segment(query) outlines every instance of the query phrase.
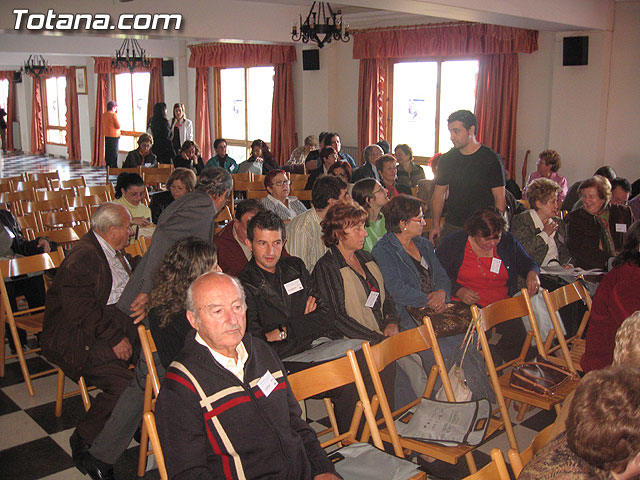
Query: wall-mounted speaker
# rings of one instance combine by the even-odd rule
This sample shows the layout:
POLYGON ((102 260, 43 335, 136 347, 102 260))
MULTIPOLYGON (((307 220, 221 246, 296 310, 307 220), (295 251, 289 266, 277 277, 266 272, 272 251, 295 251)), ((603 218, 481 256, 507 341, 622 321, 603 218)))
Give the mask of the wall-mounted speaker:
POLYGON ((163 60, 162 63, 162 76, 165 77, 170 77, 174 76, 174 64, 173 60, 163 60))
POLYGON ((577 66, 588 65, 588 56, 589 36, 576 36, 574 37, 563 37, 563 66, 577 66))
POLYGON ((14 75, 13 79, 14 83, 22 83, 22 72, 20 71, 14 71, 14 75))
POLYGON ((319 49, 311 49, 309 50, 302 50, 303 58, 303 71, 312 70, 320 70, 319 59, 319 49))

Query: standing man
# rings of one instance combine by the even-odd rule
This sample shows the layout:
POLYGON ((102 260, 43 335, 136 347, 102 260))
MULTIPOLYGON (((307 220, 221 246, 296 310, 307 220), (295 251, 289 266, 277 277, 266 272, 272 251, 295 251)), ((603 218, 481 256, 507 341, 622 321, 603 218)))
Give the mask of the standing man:
POLYGON ((290 255, 298 257, 303 260, 308 271, 312 271, 316 263, 328 250, 322 239, 322 230, 320 224, 329 208, 336 202, 344 200, 349 197, 347 184, 340 178, 332 175, 321 175, 314 184, 312 191, 312 208, 294 218, 287 226, 287 250, 290 255))
POLYGON ((197 333, 187 337, 184 348, 169 368, 158 399, 155 412, 169 478, 287 478, 303 480, 338 480, 335 469, 318 442, 314 432, 301 417, 301 411, 288 384, 285 369, 275 353, 262 341, 246 333, 246 305, 243 289, 237 280, 224 274, 207 273, 196 280, 188 290, 186 302, 187 318, 197 333))
POLYGON ((490 148, 479 143, 476 138, 477 128, 477 120, 474 114, 467 110, 460 110, 451 114, 448 119, 448 127, 454 148, 442 156, 435 180, 435 187, 432 199, 432 211, 433 225, 428 238, 433 242, 436 237, 443 238, 452 233, 463 228, 465 222, 478 208, 494 206, 504 214, 506 210, 505 187, 505 176, 502 160, 498 154, 490 148), (446 199, 447 203, 447 213, 444 225, 441 229, 440 221, 446 199))
POLYGON ((226 140, 222 138, 219 138, 214 141, 214 149, 217 154, 208 160, 205 167, 209 167, 218 166, 223 168, 231 174, 238 173, 238 164, 234 159, 227 154, 227 144, 226 140))
POLYGON ((6 111, 0 107, 0 139, 2 143, 2 152, 7 154, 7 124, 5 118, 7 115, 6 111))
POLYGON ((41 340, 42 351, 46 358, 62 368, 66 375, 76 381, 82 375, 87 382, 103 391, 92 400, 91 407, 78 423, 70 441, 73 459, 78 469, 84 473, 89 472, 92 478, 113 478, 112 467, 97 461, 89 452, 89 448, 109 417, 118 399, 133 377, 133 371, 128 369, 137 337, 137 332, 130 318, 115 306, 129 278, 131 269, 121 250, 129 243, 131 217, 128 211, 119 204, 108 202, 102 204, 93 215, 91 221, 92 230, 75 245, 58 270, 53 283, 47 294, 43 329, 41 340))
POLYGON ((117 115, 117 104, 113 101, 109 101, 107 104, 107 111, 103 113, 102 121, 105 138, 105 161, 107 167, 117 168, 119 138, 121 134, 120 129, 120 124, 117 115))
POLYGON ((364 178, 374 178, 379 182, 381 182, 381 178, 378 172, 376 165, 377 160, 383 155, 383 151, 381 147, 376 144, 372 144, 365 148, 363 154, 365 162, 353 173, 352 180, 353 183, 364 178))

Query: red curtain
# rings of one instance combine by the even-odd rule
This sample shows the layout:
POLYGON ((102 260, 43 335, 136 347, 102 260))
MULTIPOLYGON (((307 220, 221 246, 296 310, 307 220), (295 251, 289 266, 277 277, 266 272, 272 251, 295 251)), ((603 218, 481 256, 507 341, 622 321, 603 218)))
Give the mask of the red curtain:
MULTIPOLYGON (((91 166, 105 166, 104 154, 105 150, 102 123, 102 115, 106 109, 108 90, 108 74, 129 73, 129 69, 125 67, 115 68, 112 65, 112 61, 111 57, 94 57, 94 71, 98 76, 96 100, 95 131, 94 135, 91 166)), ((160 84, 160 88, 154 87, 154 70, 156 70, 156 74, 160 73, 162 58, 151 58, 151 68, 138 68, 134 71, 140 72, 151 71, 151 78, 149 94, 149 104, 152 110, 154 104, 158 101, 164 101, 161 99, 152 103, 151 93, 157 98, 163 98, 161 77, 159 78, 160 84)))
POLYGON ((147 123, 148 126, 149 121, 153 114, 153 108, 156 103, 164 102, 164 97, 162 75, 162 59, 158 58, 152 59, 152 64, 150 72, 150 79, 148 100, 147 123))
POLYGON ((41 78, 32 76, 32 111, 31 134, 31 154, 45 154, 45 146, 43 116, 42 94, 41 89, 41 78))
POLYGON ((358 109, 358 144, 359 150, 363 151, 365 147, 378 140, 385 138, 385 120, 386 96, 388 95, 389 79, 388 75, 390 62, 383 59, 361 59, 360 63, 358 109))
POLYGON ((68 155, 70 161, 76 163, 81 161, 80 135, 79 128, 79 115, 78 100, 75 71, 75 67, 68 67, 66 77, 66 88, 65 93, 67 110, 66 115, 67 122, 66 129, 66 136, 68 155))
POLYGON ((208 78, 208 67, 198 67, 196 70, 196 104, 195 127, 195 140, 200 147, 202 159, 210 159, 212 150, 209 114, 208 78))
POLYGON ((292 151, 297 147, 295 137, 295 115, 293 91, 293 85, 291 63, 275 64, 274 87, 272 109, 271 144, 272 151, 275 152, 275 159, 278 164, 282 165, 286 164, 292 151))
POLYGON ((514 53, 501 55, 484 55, 479 57, 479 67, 475 113, 478 120, 478 132, 477 137, 480 142, 490 146, 503 157, 505 167, 514 173, 515 168, 515 149, 517 107, 519 74, 518 69, 518 55, 514 53), (500 124, 500 128, 495 127, 500 124))
POLYGON ((105 154, 105 148, 102 121, 102 114, 106 111, 107 95, 108 79, 106 73, 100 73, 97 77, 96 102, 95 119, 94 123, 95 127, 92 154, 91 166, 105 166, 106 164, 104 156, 105 154))
POLYGON ((10 71, 0 71, 0 80, 7 79, 9 83, 7 103, 7 111, 6 109, 7 116, 6 120, 7 126, 7 145, 4 147, 9 151, 14 150, 13 139, 13 122, 15 119, 15 87, 14 76, 17 72, 9 70, 10 71))
POLYGON ((296 61, 296 52, 294 46, 235 44, 210 43, 189 46, 191 53, 188 66, 196 69, 196 141, 200 144, 203 158, 205 158, 205 141, 207 142, 209 155, 211 150, 210 134, 211 134, 208 110, 208 91, 207 80, 209 67, 228 68, 233 67, 274 66, 275 72, 273 101, 272 106, 271 149, 277 162, 283 165, 287 161, 291 152, 295 147, 295 118, 293 102, 293 86, 290 64, 296 61))

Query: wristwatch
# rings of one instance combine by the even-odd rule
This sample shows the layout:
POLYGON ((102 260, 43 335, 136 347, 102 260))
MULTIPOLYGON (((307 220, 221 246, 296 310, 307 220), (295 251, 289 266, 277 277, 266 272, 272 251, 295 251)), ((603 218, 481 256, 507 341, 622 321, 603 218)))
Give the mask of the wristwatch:
POLYGON ((279 336, 281 341, 282 340, 283 340, 287 338, 287 332, 282 330, 281 330, 279 336))

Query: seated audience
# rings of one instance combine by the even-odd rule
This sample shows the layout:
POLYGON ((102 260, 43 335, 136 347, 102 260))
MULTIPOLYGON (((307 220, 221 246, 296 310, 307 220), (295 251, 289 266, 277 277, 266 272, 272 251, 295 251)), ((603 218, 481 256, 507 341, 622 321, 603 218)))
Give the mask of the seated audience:
POLYGON ((128 153, 126 158, 122 165, 122 168, 134 168, 140 166, 157 167, 157 157, 151 150, 153 143, 153 138, 150 134, 144 133, 137 139, 138 148, 129 152, 128 153))
MULTIPOLYGON (((341 141, 339 135, 334 132, 322 132, 319 137, 321 148, 331 146, 338 153, 339 160, 348 162, 353 169, 356 168, 356 164, 353 158, 348 154, 341 151, 341 141)), ((305 161, 307 172, 317 167, 317 161, 319 158, 319 150, 310 152, 305 161)))
POLYGON ((367 236, 364 243, 364 250, 370 252, 378 240, 387 232, 385 224, 385 220, 384 216, 381 212, 383 206, 389 202, 388 191, 378 182, 372 178, 366 178, 355 183, 352 189, 351 195, 354 201, 364 208, 367 212, 367 220, 365 224, 367 236))
POLYGON ((287 227, 287 249, 288 253, 303 260, 307 270, 312 271, 318 259, 324 255, 328 249, 322 240, 321 222, 324 218, 327 210, 335 203, 349 197, 347 190, 347 184, 338 177, 330 175, 322 175, 314 184, 312 192, 312 207, 305 212, 295 217, 287 227))
POLYGON ((222 167, 231 174, 238 173, 238 164, 234 159, 227 154, 227 144, 226 140, 222 138, 219 138, 214 141, 214 148, 216 155, 209 159, 206 164, 206 168, 215 166, 222 167))
POLYGON ((397 179, 398 183, 411 187, 417 187, 420 180, 425 179, 425 174, 423 168, 413 162, 413 153, 411 147, 406 144, 399 144, 396 147, 394 152, 398 162, 397 173, 397 179))
MULTIPOLYGON (((580 201, 580 196, 578 190, 583 181, 576 182, 570 187, 564 200, 561 209, 564 211, 570 211, 576 209, 576 203, 580 201)), ((611 182, 615 177, 616 179, 616 174, 613 168, 609 166, 604 166, 597 169, 593 176, 598 175, 602 176, 606 178, 611 182)))
POLYGON ((119 397, 132 380, 134 372, 127 367, 136 349, 137 331, 129 316, 115 306, 131 274, 129 263, 122 253, 122 249, 128 244, 131 233, 131 216, 123 206, 112 202, 102 204, 94 213, 91 220, 91 230, 77 242, 57 271, 52 285, 47 294, 45 315, 41 341, 42 351, 46 358, 63 369, 66 375, 76 381, 82 375, 88 384, 97 386, 102 391, 91 400, 91 407, 80 419, 70 439, 72 455, 75 464, 82 473, 89 472, 92 478, 113 478, 113 467, 96 458, 90 448, 109 417, 119 397))
POLYGON ((572 211, 566 216, 567 228, 567 245, 576 266, 587 269, 607 269, 609 258, 616 255, 622 247, 623 241, 628 228, 632 222, 632 216, 628 205, 610 205, 611 187, 609 180, 601 176, 597 175, 581 183, 579 190, 582 201, 582 207, 572 211))
POLYGON ((558 201, 563 203, 568 191, 568 186, 566 178, 559 174, 558 171, 561 167, 561 159, 559 154, 554 150, 544 150, 539 155, 537 163, 537 170, 531 173, 523 190, 522 197, 524 200, 528 199, 528 188, 532 181, 539 178, 546 178, 551 180, 560 186, 560 191, 558 194, 558 201))
POLYGON ((119 174, 116 185, 115 202, 120 204, 128 210, 132 218, 132 223, 138 227, 144 227, 149 225, 151 221, 151 211, 149 207, 145 205, 142 201, 146 194, 145 185, 141 176, 135 173, 125 173, 119 174))
POLYGON ((197 181, 194 191, 184 195, 170 204, 161 215, 154 231, 151 244, 126 286, 118 302, 118 308, 127 313, 138 323, 145 318, 153 279, 167 251, 178 241, 191 236, 210 242, 214 232, 214 219, 217 213, 227 202, 229 196, 233 189, 233 180, 230 174, 220 167, 213 167, 203 170, 197 181))
POLYGON ((611 182, 611 198, 610 203, 613 205, 628 205, 629 198, 631 193, 631 185, 627 179, 619 177, 615 177, 611 182))
POLYGON ((179 149, 176 156, 173 161, 174 166, 177 168, 186 168, 191 170, 198 175, 205 167, 202 159, 199 155, 199 147, 191 140, 186 140, 179 149))
POLYGON ((593 298, 592 309, 587 331, 585 352, 581 360, 581 366, 585 372, 606 367, 611 364, 613 356, 615 334, 624 319, 636 310, 640 310, 640 297, 637 283, 640 279, 640 222, 635 222, 629 231, 622 251, 615 259, 613 263, 614 268, 601 280, 593 298))
POLYGON ((290 190, 290 182, 284 170, 273 169, 265 177, 264 184, 268 193, 267 197, 260 200, 265 208, 274 212, 284 221, 290 221, 296 216, 308 210, 296 196, 289 196, 290 190))
POLYGON ((349 184, 351 183, 352 173, 351 167, 349 163, 345 161, 337 161, 330 167, 327 173, 334 176, 340 177, 345 183, 349 184))
POLYGON ((253 141, 251 145, 251 156, 244 162, 239 165, 237 173, 242 173, 251 172, 258 175, 269 173, 271 170, 275 170, 279 168, 276 163, 266 143, 259 139, 253 141))
POLYGON ((306 159, 310 152, 318 149, 318 138, 313 135, 308 135, 304 140, 304 145, 300 147, 297 147, 293 150, 287 163, 289 165, 304 165, 306 159))
POLYGON ((567 430, 537 453, 522 471, 519 480, 549 480, 553 479, 590 480, 631 480, 640 476, 640 368, 626 365, 613 367, 588 373, 579 383, 569 410, 567 421, 567 430))
POLYGON ((231 276, 237 277, 252 256, 251 250, 245 243, 247 236, 247 227, 248 223, 256 214, 265 210, 262 204, 256 199, 245 199, 238 203, 235 209, 235 219, 224 227, 224 229, 215 234, 213 241, 218 247, 218 262, 223 272, 231 276))
POLYGON ((313 340, 326 334, 331 328, 331 322, 327 321, 328 308, 319 297, 315 285, 301 259, 294 256, 282 256, 286 236, 285 225, 275 213, 267 211, 256 215, 249 221, 245 243, 251 250, 253 255, 238 277, 245 289, 247 308, 247 329, 255 337, 266 341, 282 359, 309 349, 313 340))
POLYGON ((392 198, 401 193, 404 194, 411 195, 411 189, 409 186, 399 183, 396 176, 397 172, 397 163, 395 157, 392 155, 383 155, 376 161, 376 167, 381 180, 381 184, 386 188, 389 198, 392 198))
POLYGON ((314 432, 301 417, 301 410, 287 382, 286 371, 276 354, 262 341, 246 333, 246 305, 243 289, 237 280, 224 274, 208 273, 196 280, 187 292, 187 318, 197 333, 187 337, 184 348, 169 369, 158 399, 155 411, 158 430, 164 453, 169 478, 218 478, 227 477, 338 480, 334 467, 319 444, 314 432))
POLYGON ((324 147, 320 152, 320 165, 309 173, 309 177, 305 186, 305 190, 311 190, 313 186, 316 179, 321 175, 328 174, 330 167, 337 162, 338 156, 336 152, 333 147, 324 147))
MULTIPOLYGON (((506 223, 500 211, 494 207, 486 207, 475 211, 465 224, 464 230, 454 232, 443 239, 437 251, 438 258, 451 280, 451 292, 453 297, 469 305, 476 304, 482 307, 512 296, 518 291, 518 277, 525 277, 527 290, 531 296, 537 293, 540 283, 538 266, 512 234, 506 231, 506 223)), ((518 355, 526 334, 522 321, 518 318, 496 326, 496 332, 502 336, 497 345, 497 350, 505 361, 510 360, 518 355)))
POLYGON ((373 178, 379 182, 381 179, 376 166, 376 162, 383 154, 382 148, 375 144, 365 147, 363 154, 364 161, 362 165, 353 172, 352 179, 354 183, 365 178, 373 178))
POLYGON ((152 223, 157 224, 161 213, 175 200, 194 190, 197 180, 193 171, 186 168, 176 168, 170 175, 167 180, 165 191, 158 192, 151 196, 150 207, 152 219, 152 223))
POLYGON ((511 226, 511 232, 518 241, 539 266, 544 267, 554 264, 559 265, 567 265, 570 260, 570 254, 566 246, 566 227, 563 222, 558 216, 558 205, 561 188, 556 182, 545 178, 540 178, 532 181, 528 186, 527 190, 531 209, 514 217, 511 226))

